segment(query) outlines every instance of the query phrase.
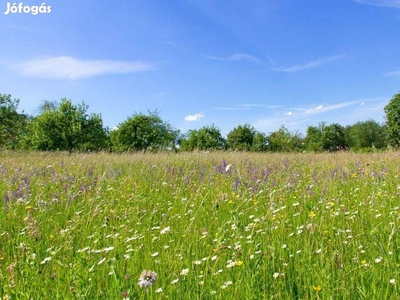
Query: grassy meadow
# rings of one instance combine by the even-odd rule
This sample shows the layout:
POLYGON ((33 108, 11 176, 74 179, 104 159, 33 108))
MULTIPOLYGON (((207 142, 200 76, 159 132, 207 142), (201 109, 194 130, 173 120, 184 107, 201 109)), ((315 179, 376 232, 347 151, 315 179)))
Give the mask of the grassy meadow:
POLYGON ((0 299, 400 299, 400 275, 399 227, 400 205, 399 152, 360 154, 349 153, 303 154, 207 153, 149 154, 85 154, 0 152, 0 299))

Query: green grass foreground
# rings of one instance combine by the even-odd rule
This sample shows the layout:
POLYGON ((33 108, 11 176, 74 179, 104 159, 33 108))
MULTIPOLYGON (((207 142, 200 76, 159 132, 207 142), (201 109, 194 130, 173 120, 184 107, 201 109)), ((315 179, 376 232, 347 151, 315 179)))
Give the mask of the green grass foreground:
POLYGON ((364 154, 345 153, 317 154, 193 153, 189 154, 84 154, 0 152, 0 297, 6 299, 400 299, 400 270, 399 233, 400 199, 399 152, 364 154), (155 272, 145 274, 139 279, 143 270, 155 272))

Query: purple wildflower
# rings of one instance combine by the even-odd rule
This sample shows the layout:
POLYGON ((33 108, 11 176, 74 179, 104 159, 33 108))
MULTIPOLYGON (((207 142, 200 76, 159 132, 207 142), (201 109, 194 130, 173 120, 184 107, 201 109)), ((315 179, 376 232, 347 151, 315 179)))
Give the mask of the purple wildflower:
POLYGON ((8 195, 5 195, 3 199, 3 200, 5 207, 6 212, 8 212, 9 206, 9 202, 10 200, 8 195))
POLYGON ((155 282, 157 278, 157 274, 155 272, 151 271, 143 270, 139 278, 138 284, 141 288, 150 286, 155 282))
POLYGON ((239 184, 239 178, 236 178, 234 184, 234 190, 237 190, 237 188, 239 184))
POLYGON ((222 163, 222 167, 224 170, 227 166, 227 164, 226 160, 223 160, 222 163))

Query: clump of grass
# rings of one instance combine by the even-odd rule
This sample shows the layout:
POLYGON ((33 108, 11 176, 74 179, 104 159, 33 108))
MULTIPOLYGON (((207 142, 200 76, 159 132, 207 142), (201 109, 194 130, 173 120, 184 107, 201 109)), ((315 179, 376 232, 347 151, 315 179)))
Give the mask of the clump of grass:
POLYGON ((397 152, 365 154, 340 153, 330 154, 271 154, 227 153, 159 154, 88 154, 38 153, 30 154, 9 152, 1 153, 0 174, 0 296, 4 299, 82 298, 89 299, 233 299, 240 295, 244 299, 263 299, 398 298, 399 249, 398 221, 400 213, 397 152))

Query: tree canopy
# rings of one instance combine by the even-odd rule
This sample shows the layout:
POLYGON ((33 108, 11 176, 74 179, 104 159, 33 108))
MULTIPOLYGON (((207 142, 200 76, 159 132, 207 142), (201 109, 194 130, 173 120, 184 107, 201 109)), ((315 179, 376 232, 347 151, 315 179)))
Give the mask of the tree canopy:
POLYGON ((340 124, 334 123, 327 126, 325 122, 321 122, 318 126, 308 126, 307 130, 307 134, 305 140, 304 139, 306 149, 312 151, 335 151, 345 149, 347 145, 345 138, 344 129, 340 124))
POLYGON ((386 136, 386 128, 383 126, 372 120, 358 122, 353 125, 347 126, 345 128, 345 138, 350 148, 358 150, 368 148, 374 148, 379 149, 384 148, 387 143, 386 136))
POLYGON ((106 144, 107 136, 100 114, 87 114, 88 106, 83 103, 74 106, 69 99, 63 98, 59 104, 57 103, 53 106, 47 106, 41 110, 41 114, 33 119, 30 130, 31 134, 30 144, 33 149, 42 150, 66 150, 70 152, 74 150, 86 151, 87 150, 98 150, 103 148, 106 144))
POLYGON ((178 135, 178 131, 172 128, 170 124, 162 120, 157 111, 149 112, 148 115, 137 113, 130 117, 125 121, 118 125, 118 129, 111 131, 111 139, 114 149, 120 151, 125 151, 129 150, 134 151, 160 150, 171 149, 176 149, 176 142, 178 135))
POLYGON ((222 137, 220 129, 213 125, 210 126, 204 126, 197 130, 190 130, 182 140, 181 139, 180 145, 181 149, 185 151, 200 150, 222 150, 226 149, 226 140, 222 137))
POLYGON ((400 93, 397 93, 384 108, 384 110, 386 114, 386 121, 388 137, 388 142, 389 140, 390 145, 396 148, 399 148, 400 144, 400 93))
POLYGON ((302 139, 300 134, 296 132, 292 134, 285 126, 281 126, 278 131, 273 132, 269 134, 268 141, 268 150, 276 152, 294 152, 302 150, 302 139))
POLYGON ((0 148, 14 149, 18 147, 18 140, 19 136, 23 131, 28 118, 25 114, 21 114, 17 112, 18 107, 20 99, 12 99, 10 94, 0 94, 0 148))
POLYGON ((248 124, 244 124, 246 125, 240 125, 238 126, 228 133, 227 138, 227 145, 230 149, 235 150, 244 151, 242 150, 248 151, 252 148, 256 132, 256 131, 253 127, 248 124))

